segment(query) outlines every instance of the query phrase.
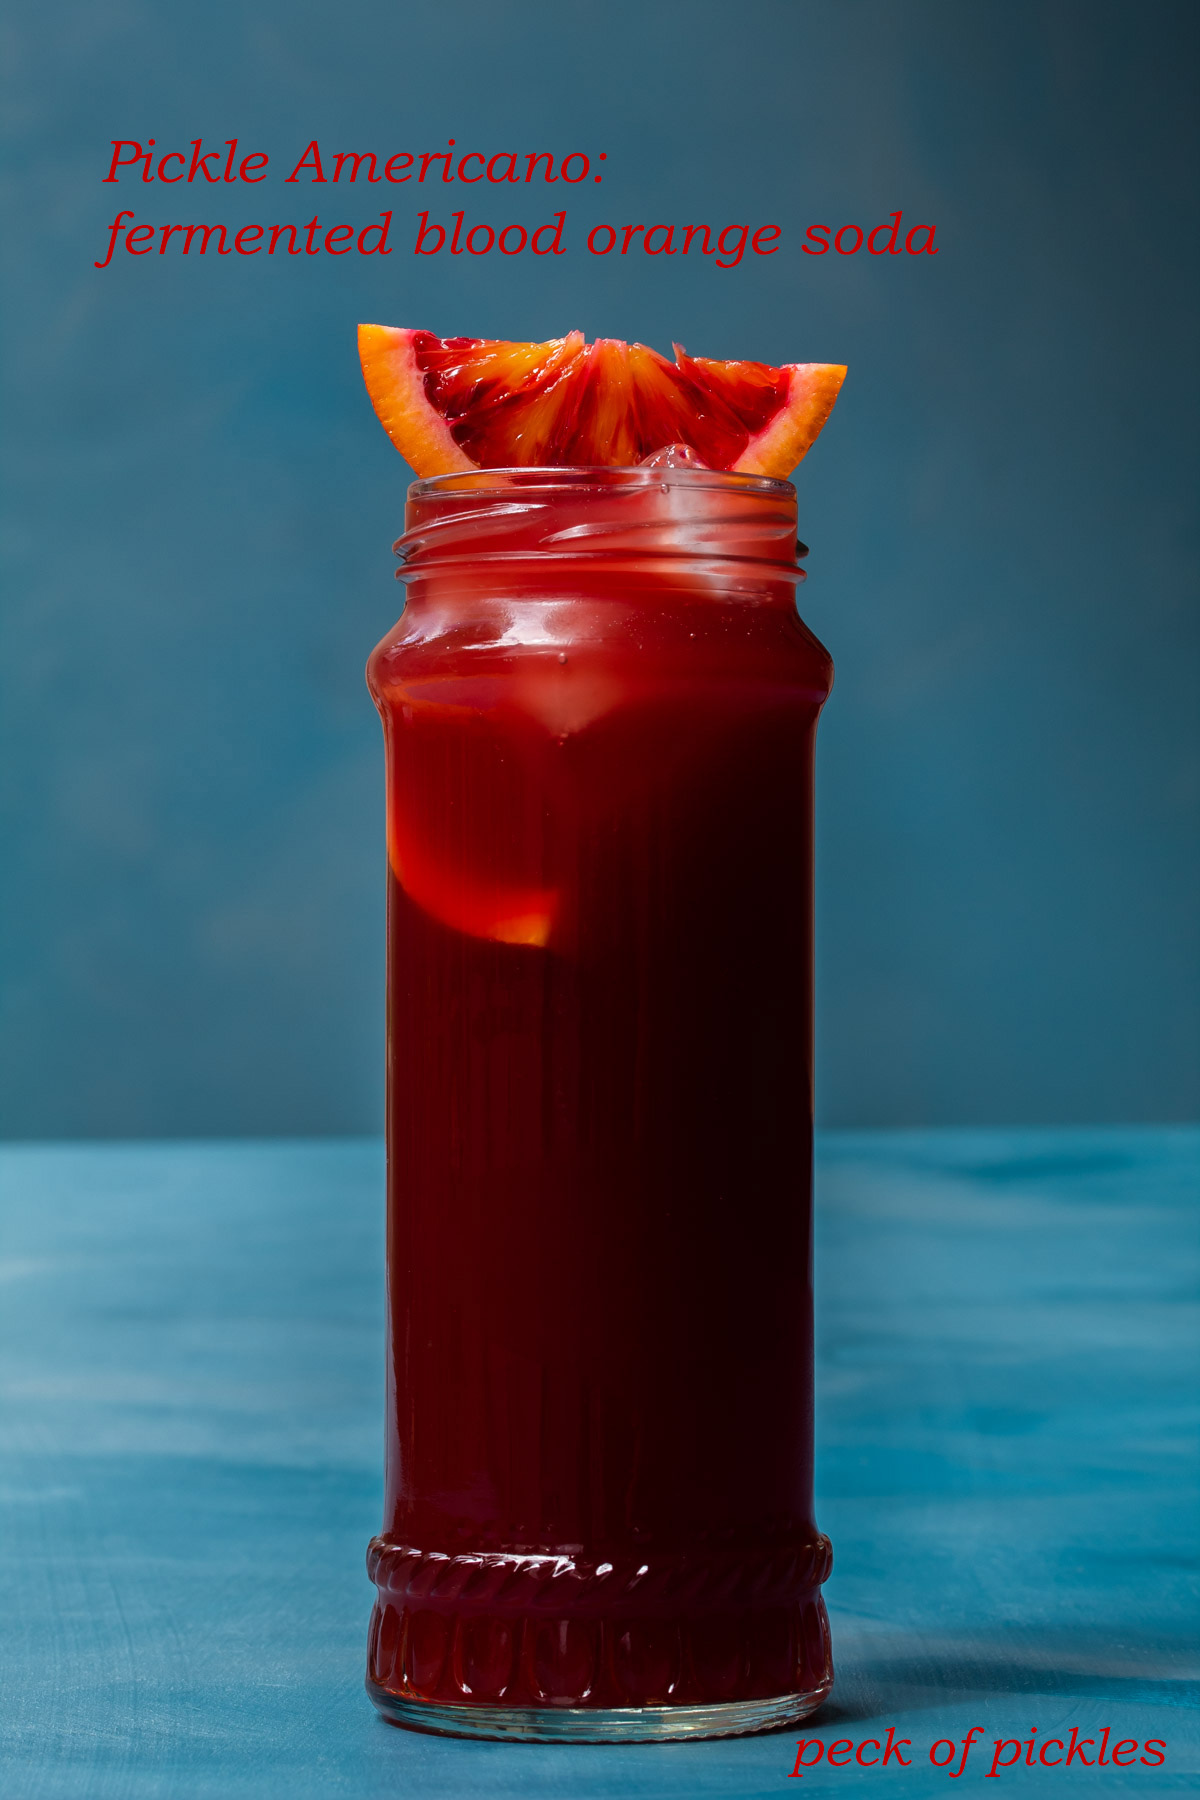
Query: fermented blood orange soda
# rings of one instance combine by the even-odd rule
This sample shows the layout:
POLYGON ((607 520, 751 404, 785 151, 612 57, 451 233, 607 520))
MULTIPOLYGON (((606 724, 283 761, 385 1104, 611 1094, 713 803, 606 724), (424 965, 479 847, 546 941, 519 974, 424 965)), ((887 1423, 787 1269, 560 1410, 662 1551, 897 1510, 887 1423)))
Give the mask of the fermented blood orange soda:
POLYGON ((368 1560, 379 1593, 370 1630, 368 1691, 385 1716, 429 1731, 538 1739, 656 1739, 756 1731, 806 1717, 833 1680, 822 1586, 831 1560, 812 1503, 812 805, 814 733, 832 666, 797 614, 796 497, 790 482, 696 467, 694 455, 667 453, 644 467, 479 468, 417 481, 399 550, 408 603, 368 666, 387 753, 389 1354, 386 1519, 368 1560))

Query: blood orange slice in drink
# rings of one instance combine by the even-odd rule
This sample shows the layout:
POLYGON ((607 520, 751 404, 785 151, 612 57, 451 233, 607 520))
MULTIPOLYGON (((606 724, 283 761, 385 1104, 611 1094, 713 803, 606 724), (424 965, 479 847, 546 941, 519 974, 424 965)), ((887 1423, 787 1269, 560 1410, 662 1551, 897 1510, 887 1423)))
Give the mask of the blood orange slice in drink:
POLYGON ((579 331, 542 343, 438 337, 426 331, 367 324, 359 327, 359 350, 369 396, 393 442, 418 476, 502 467, 631 466, 670 446, 686 446, 696 461, 711 469, 786 478, 811 447, 832 408, 847 370, 841 365, 811 363, 780 366, 692 357, 676 344, 674 364, 648 347, 603 338, 588 345, 579 331))

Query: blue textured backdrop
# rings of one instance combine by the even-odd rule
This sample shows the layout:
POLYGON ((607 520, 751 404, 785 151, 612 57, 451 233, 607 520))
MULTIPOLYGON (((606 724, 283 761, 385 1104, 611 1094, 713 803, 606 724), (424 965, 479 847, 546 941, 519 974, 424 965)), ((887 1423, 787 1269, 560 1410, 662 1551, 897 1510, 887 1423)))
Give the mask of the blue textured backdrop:
MULTIPOLYGON (((1193 302, 1197 232, 1186 211, 1194 7, 1095 0, 748 0, 580 7, 459 0, 449 9, 378 0, 36 6, 17 0, 10 31, 3 783, 6 883, 0 1037, 4 1131, 11 1135, 374 1131, 381 1120, 382 759, 361 665, 396 609, 390 556, 407 476, 366 406, 352 345, 359 317, 489 335, 546 337, 572 326, 720 356, 846 360, 853 371, 833 421, 800 478, 802 533, 814 547, 803 608, 839 665, 820 767, 820 1099, 828 1123, 1174 1119, 1195 1109, 1197 664, 1188 524, 1195 470, 1193 302), (370 220, 381 190, 285 187, 280 177, 311 136, 330 149, 606 150, 605 181, 570 190, 568 256, 415 261, 408 253, 420 191, 392 189, 397 253, 387 259, 142 257, 94 271, 119 205, 148 221, 370 220), (727 272, 675 258, 593 261, 581 249, 597 220, 780 223, 780 254, 727 272), (272 154, 271 177, 255 189, 101 185, 110 138, 154 136, 161 151, 198 136, 272 154), (938 226, 938 257, 809 259, 798 248, 807 222, 875 224, 896 208, 938 226)), ((561 202, 471 189, 471 216, 537 223, 561 202)))

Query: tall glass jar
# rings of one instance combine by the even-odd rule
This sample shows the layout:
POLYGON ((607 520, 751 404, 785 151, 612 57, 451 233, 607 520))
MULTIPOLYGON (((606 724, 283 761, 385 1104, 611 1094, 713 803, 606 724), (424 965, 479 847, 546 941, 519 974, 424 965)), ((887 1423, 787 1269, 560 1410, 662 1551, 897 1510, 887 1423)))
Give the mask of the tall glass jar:
POLYGON ((796 614, 796 494, 790 483, 682 468, 484 471, 417 482, 399 552, 408 604, 368 665, 387 750, 389 1331, 386 1521, 368 1559, 379 1594, 370 1632, 368 1691, 388 1717, 431 1731, 541 1739, 651 1739, 749 1732, 804 1718, 832 1685, 828 1628, 820 1590, 831 1563, 812 1505, 812 808, 814 729, 832 680, 830 658, 796 614))

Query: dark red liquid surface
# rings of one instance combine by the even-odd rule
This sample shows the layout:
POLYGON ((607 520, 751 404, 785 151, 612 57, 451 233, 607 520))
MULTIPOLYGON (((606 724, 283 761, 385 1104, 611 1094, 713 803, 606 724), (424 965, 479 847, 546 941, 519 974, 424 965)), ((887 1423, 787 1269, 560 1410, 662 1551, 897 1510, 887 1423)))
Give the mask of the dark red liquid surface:
POLYGON ((815 1588, 766 1579, 753 1603, 753 1570, 813 1545, 811 1270, 811 813, 813 729, 830 680, 828 657, 800 623, 788 583, 753 601, 650 576, 604 578, 542 567, 536 597, 510 582, 499 596, 482 580, 419 583, 400 624, 374 655, 369 673, 387 734, 389 871, 389 1284, 391 1343, 386 1541, 372 1668, 380 1685, 437 1699, 618 1705, 790 1691, 813 1649, 815 1588), (556 1555, 580 1575, 553 1604, 446 1574, 441 1597, 428 1561, 468 1556, 485 1573, 556 1555), (397 1545, 420 1553, 396 1574, 397 1545))

